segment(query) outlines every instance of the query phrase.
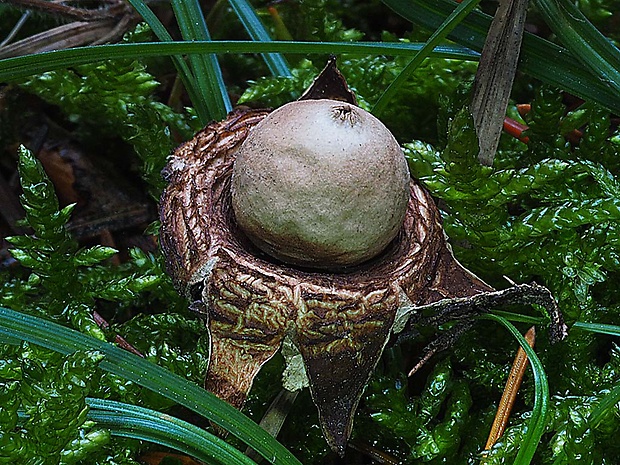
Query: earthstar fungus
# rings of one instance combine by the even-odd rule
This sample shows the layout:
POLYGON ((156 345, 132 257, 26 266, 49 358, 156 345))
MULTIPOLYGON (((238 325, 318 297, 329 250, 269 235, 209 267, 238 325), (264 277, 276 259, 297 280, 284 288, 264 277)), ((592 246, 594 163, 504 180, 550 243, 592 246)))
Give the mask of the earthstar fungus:
MULTIPOLYGON (((281 262, 262 251, 239 228, 233 211, 231 197, 231 180, 236 154, 249 133, 269 114, 268 110, 235 109, 224 121, 212 123, 174 151, 164 172, 169 184, 162 195, 160 205, 161 230, 160 239, 168 270, 179 290, 190 299, 192 307, 205 315, 211 343, 210 361, 205 382, 205 388, 240 409, 259 370, 280 348, 285 338, 289 338, 301 354, 325 438, 333 450, 343 455, 352 428, 353 416, 364 388, 388 341, 402 331, 406 334, 414 324, 440 324, 452 320, 463 320, 465 327, 473 316, 505 302, 537 303, 546 307, 551 317, 550 335, 555 341, 564 338, 565 328, 554 300, 546 289, 535 284, 514 286, 504 291, 496 291, 459 264, 453 256, 442 229, 441 216, 430 194, 413 178, 408 181, 409 198, 403 222, 394 240, 377 256, 362 263, 334 271, 303 268, 281 262)), ((356 105, 354 98, 332 60, 301 100, 329 99, 356 105)))

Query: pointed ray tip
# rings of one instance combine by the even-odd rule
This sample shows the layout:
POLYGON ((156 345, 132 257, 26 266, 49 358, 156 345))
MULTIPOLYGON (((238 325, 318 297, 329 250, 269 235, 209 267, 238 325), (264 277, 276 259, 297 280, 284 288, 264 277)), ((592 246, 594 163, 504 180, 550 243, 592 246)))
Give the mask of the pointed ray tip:
POLYGON ((339 457, 343 458, 345 454, 346 449, 348 440, 348 435, 341 434, 333 435, 324 428, 324 434, 328 444, 333 452, 335 452, 339 457))
POLYGON ((331 405, 330 412, 325 412, 325 406, 316 405, 319 407, 319 417, 322 430, 325 438, 331 449, 341 457, 344 456, 347 445, 352 429, 354 408, 350 405, 331 405))

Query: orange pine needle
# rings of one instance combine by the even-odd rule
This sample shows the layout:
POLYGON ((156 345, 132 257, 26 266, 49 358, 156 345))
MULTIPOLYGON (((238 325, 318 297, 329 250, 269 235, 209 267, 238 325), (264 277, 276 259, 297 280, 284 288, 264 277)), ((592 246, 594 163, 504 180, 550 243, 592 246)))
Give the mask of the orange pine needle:
POLYGON ((572 130, 572 131, 565 135, 565 138, 571 143, 576 145, 580 143, 581 139, 583 136, 583 132, 577 129, 572 130))
POLYGON ((518 113, 522 116, 520 117, 525 117, 531 110, 531 104, 517 104, 516 106, 518 113))
MULTIPOLYGON (((495 418, 493 422, 487 442, 484 449, 489 451, 505 431, 508 421, 511 412, 526 369, 528 364, 528 359, 524 350, 520 346, 516 356, 506 384, 504 392, 501 398, 495 418)), ((531 327, 524 336, 530 346, 533 347, 535 342, 535 327, 531 327)))
POLYGON ((503 127, 504 131, 510 135, 518 139, 522 142, 527 143, 529 142, 529 138, 527 136, 523 136, 524 131, 528 130, 528 126, 522 124, 507 116, 504 120, 503 127))

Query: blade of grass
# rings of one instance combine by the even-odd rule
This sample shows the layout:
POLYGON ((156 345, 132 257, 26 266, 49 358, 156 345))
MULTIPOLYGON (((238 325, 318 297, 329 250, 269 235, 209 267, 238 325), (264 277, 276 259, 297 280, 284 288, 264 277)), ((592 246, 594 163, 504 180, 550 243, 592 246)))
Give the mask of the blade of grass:
POLYGON ((620 337, 620 326, 605 324, 597 323, 576 322, 571 327, 582 330, 601 334, 605 334, 620 337))
MULTIPOLYGON (((380 55, 395 55, 412 56, 421 48, 421 44, 360 42, 354 43, 326 42, 285 42, 281 41, 265 43, 246 41, 180 42, 170 42, 103 45, 45 52, 40 54, 9 58, 0 61, 0 82, 12 81, 43 72, 109 59, 133 58, 138 59, 142 57, 187 54, 214 53, 259 53, 274 52, 308 54, 322 54, 343 53, 363 55, 375 54, 380 55)), ((434 49, 432 56, 444 58, 474 60, 478 59, 478 54, 460 46, 443 46, 434 49)))
POLYGON ((112 434, 156 443, 171 448, 208 463, 216 462, 225 465, 256 465, 254 461, 221 439, 206 431, 180 419, 149 409, 124 403, 101 399, 87 398, 86 401, 89 407, 87 418, 96 422, 101 426, 110 430, 112 434))
POLYGON ((493 314, 486 314, 479 317, 483 319, 487 319, 498 322, 504 326, 513 336, 519 343, 526 353, 533 371, 535 388, 534 403, 531 416, 528 423, 526 435, 522 442, 513 465, 529 465, 531 462, 541 438, 545 431, 549 404, 550 399, 547 378, 542 364, 534 351, 529 345, 527 341, 515 326, 503 317, 493 314))
MULTIPOLYGON (((620 386, 616 386, 598 403, 591 412, 588 421, 592 429, 596 428, 603 419, 608 415, 616 415, 615 405, 620 401, 620 386)), ((620 326, 614 325, 595 323, 590 323, 576 322, 572 327, 592 332, 620 337, 620 326)))
POLYGON ((480 0, 465 0, 457 6, 454 10, 445 20, 440 27, 435 30, 424 45, 419 51, 409 62, 396 78, 388 87, 379 98, 372 109, 373 114, 380 116, 398 92, 400 88, 418 67, 431 53, 464 18, 479 4, 480 0))
MULTIPOLYGON (((259 42, 269 42, 273 40, 260 20, 250 3, 246 0, 229 0, 230 4, 246 30, 252 39, 259 42)), ((272 75, 288 77, 292 76, 285 58, 280 54, 261 54, 272 75)))
POLYGON ((1 48, 12 42, 24 25, 28 19, 32 14, 32 10, 26 10, 8 34, 0 43, 0 48, 1 48))
POLYGON ((503 317, 512 322, 521 322, 525 323, 532 324, 544 325, 546 321, 544 318, 540 317, 533 316, 498 310, 493 310, 493 314, 503 317))
MULTIPOLYGON (((217 57, 213 54, 189 55, 189 60, 192 68, 195 81, 209 112, 208 121, 201 121, 205 125, 211 120, 222 120, 232 108, 217 57)), ((186 41, 212 41, 200 5, 197 0, 172 0, 171 4, 183 37, 186 41)))
POLYGON ((611 87, 620 94, 620 51, 592 25, 575 4, 565 0, 534 0, 534 4, 542 14, 546 22, 567 49, 602 81, 611 87))
POLYGON ((499 5, 495 13, 483 47, 472 89, 470 108, 474 121, 479 147, 478 159, 482 165, 492 166, 503 129, 503 125, 516 74, 527 10, 528 0, 499 0, 499 5))
MULTIPOLYGON (((192 103, 201 121, 206 125, 209 120, 208 108, 201 96, 189 67, 181 55, 172 55, 171 57, 192 103)), ((133 7, 148 25, 161 42, 173 42, 172 37, 151 9, 141 0, 128 0, 133 7)))
POLYGON ((202 388, 148 361, 115 346, 43 319, 0 307, 0 341, 6 343, 19 338, 64 354, 72 353, 78 350, 97 350, 106 356, 99 366, 104 370, 131 381, 176 402, 203 416, 232 434, 251 447, 273 464, 288 465, 301 465, 299 461, 278 442, 255 423, 233 407, 202 388))
MULTIPOLYGON (((105 45, 47 52, 39 54, 0 60, 0 81, 5 82, 48 71, 106 59, 131 58, 199 53, 266 53, 275 52, 291 54, 343 54, 405 56, 412 56, 421 48, 420 44, 369 42, 344 43, 340 42, 295 42, 275 41, 267 43, 247 41, 222 41, 204 42, 183 42, 105 45)), ((542 44, 540 50, 543 55, 528 63, 523 61, 523 50, 521 68, 549 84, 558 86, 585 99, 593 101, 620 114, 620 95, 611 91, 607 86, 601 86, 581 64, 564 59, 562 54, 569 56, 568 51, 541 39, 533 38, 542 44), (549 57, 543 56, 548 52, 549 57)), ((479 54, 463 46, 438 46, 431 56, 454 59, 478 60, 479 54)), ((473 11, 453 32, 457 31, 478 11, 473 11)), ((472 37, 478 33, 471 31, 472 37)))
POLYGON ((607 394, 592 411, 588 419, 591 428, 596 428, 605 417, 610 414, 615 415, 616 413, 616 405, 620 400, 620 386, 617 386, 607 394))
MULTIPOLYGON (((605 334, 620 337, 620 326, 607 324, 581 322, 577 321, 571 325, 571 329, 576 329, 601 334, 605 334)), ((505 318, 510 321, 515 322, 520 322, 532 324, 545 324, 545 319, 543 318, 497 310, 493 310, 494 314, 505 318)))
MULTIPOLYGON (((568 50, 536 36, 526 32, 523 39, 519 69, 548 84, 559 87, 584 99, 594 101, 616 113, 620 112, 620 93, 614 90, 605 82, 601 81, 568 50)), ((382 0, 388 7, 407 20, 432 30, 438 28, 443 21, 455 8, 455 3, 450 0, 382 0)), ((465 47, 481 52, 492 17, 478 11, 474 11, 449 34, 448 38, 465 47)))

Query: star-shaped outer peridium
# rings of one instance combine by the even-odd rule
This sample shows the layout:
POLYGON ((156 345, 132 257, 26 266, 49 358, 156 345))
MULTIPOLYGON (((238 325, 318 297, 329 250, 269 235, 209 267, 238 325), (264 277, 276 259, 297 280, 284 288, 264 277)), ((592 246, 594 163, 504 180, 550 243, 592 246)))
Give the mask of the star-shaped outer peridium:
MULTIPOLYGON (((412 179, 410 185, 410 199, 403 227, 389 248, 378 258, 343 273, 333 274, 300 270, 274 261, 255 248, 237 227, 230 202, 230 181, 236 148, 241 144, 251 129, 267 115, 268 111, 239 109, 230 113, 225 121, 211 124, 175 150, 165 171, 169 183, 160 201, 160 239, 168 270, 179 289, 205 309, 211 341, 211 352, 205 387, 234 406, 241 407, 261 366, 278 351, 285 336, 289 335, 301 353, 325 438, 333 450, 343 455, 352 428, 353 416, 364 388, 389 338, 397 311, 402 307, 420 307, 447 299, 491 293, 493 289, 465 269, 454 259, 445 239, 439 212, 427 191, 412 179)), ((339 73, 333 64, 326 67, 334 81, 339 82, 339 73)), ((319 89, 318 96, 334 98, 328 89, 319 89)), ((314 86, 326 86, 318 78, 314 86)))

